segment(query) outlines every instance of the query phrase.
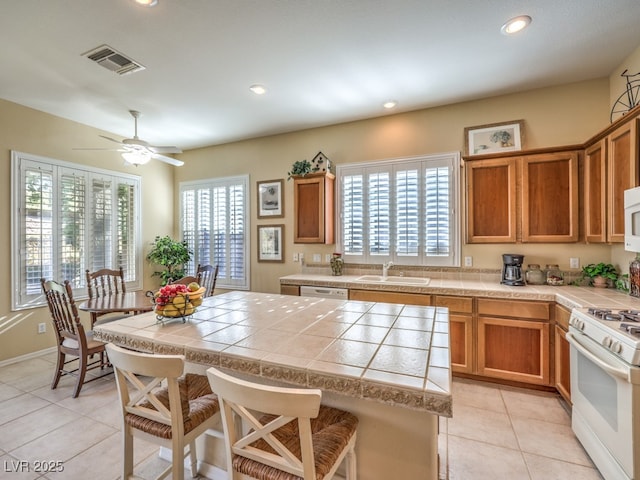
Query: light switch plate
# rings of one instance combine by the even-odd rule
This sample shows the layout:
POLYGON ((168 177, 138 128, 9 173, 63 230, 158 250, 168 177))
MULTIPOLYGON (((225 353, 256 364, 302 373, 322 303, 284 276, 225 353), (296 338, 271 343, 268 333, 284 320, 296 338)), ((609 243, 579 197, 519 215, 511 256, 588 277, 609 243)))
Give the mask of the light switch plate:
POLYGON ((576 269, 580 268, 580 264, 579 259, 578 257, 571 257, 570 260, 570 268, 575 269, 576 269))
POLYGON ((294 253, 293 256, 293 260, 294 262, 298 262, 299 261, 299 257, 298 253, 294 253))
POLYGON ((467 267, 472 267, 473 265, 473 261, 472 256, 465 256, 464 259, 464 266, 467 267))
POLYGON ((321 254, 313 254, 313 262, 316 263, 320 263, 321 261, 321 254))

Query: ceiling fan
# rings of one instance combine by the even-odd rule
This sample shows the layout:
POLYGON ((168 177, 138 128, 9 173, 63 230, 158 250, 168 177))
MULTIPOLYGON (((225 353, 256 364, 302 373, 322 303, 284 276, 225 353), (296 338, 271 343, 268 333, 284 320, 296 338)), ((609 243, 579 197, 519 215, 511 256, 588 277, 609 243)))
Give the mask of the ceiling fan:
MULTIPOLYGON (((143 140, 138 137, 137 121, 141 113, 130 109, 129 113, 133 116, 135 128, 133 138, 126 138, 120 141, 110 137, 102 135, 98 136, 119 144, 120 148, 114 150, 119 151, 124 159, 126 164, 135 165, 140 165, 145 164, 152 159, 152 158, 175 166, 182 166, 185 162, 163 155, 171 153, 182 153, 182 150, 174 146, 154 146, 143 140)), ((92 150, 111 150, 97 148, 92 150)))

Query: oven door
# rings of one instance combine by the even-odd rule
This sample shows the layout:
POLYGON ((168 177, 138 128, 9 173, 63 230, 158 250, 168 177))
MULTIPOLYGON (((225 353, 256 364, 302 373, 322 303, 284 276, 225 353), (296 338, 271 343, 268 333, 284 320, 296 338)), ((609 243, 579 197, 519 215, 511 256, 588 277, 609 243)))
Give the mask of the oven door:
POLYGON ((572 427, 576 435, 602 474, 607 479, 639 479, 640 460, 633 460, 640 450, 637 439, 640 428, 633 425, 639 412, 640 404, 640 369, 632 366, 616 357, 602 346, 570 327, 566 337, 571 346, 572 427))

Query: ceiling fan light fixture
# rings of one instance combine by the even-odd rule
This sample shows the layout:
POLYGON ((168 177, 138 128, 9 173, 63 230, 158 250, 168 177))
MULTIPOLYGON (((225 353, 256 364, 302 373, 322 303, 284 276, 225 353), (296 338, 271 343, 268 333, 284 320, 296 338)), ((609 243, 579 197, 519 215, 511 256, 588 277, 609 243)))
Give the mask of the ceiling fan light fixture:
POLYGON ((522 15, 513 18, 507 21, 501 28, 501 33, 505 35, 512 35, 521 31, 527 27, 532 21, 531 17, 526 15, 522 15))
POLYGON ((258 84, 254 84, 249 87, 250 90, 257 95, 262 95, 266 93, 266 88, 262 85, 258 84))
POLYGON ((130 152, 125 152, 121 154, 121 155, 126 162, 133 165, 143 165, 147 163, 151 160, 152 156, 148 152, 132 151, 128 151, 130 152))
POLYGON ((134 0, 136 4, 142 5, 148 7, 152 7, 157 5, 158 4, 158 0, 134 0))

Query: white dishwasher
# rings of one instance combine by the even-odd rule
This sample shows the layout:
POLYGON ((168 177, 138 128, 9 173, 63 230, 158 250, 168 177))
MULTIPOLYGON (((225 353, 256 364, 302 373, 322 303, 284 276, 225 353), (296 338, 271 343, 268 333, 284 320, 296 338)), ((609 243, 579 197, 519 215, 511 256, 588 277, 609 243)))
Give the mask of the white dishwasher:
POLYGON ((348 299, 348 289, 340 288, 319 287, 315 286, 300 286, 300 296, 309 297, 316 297, 337 299, 346 300, 348 299))

